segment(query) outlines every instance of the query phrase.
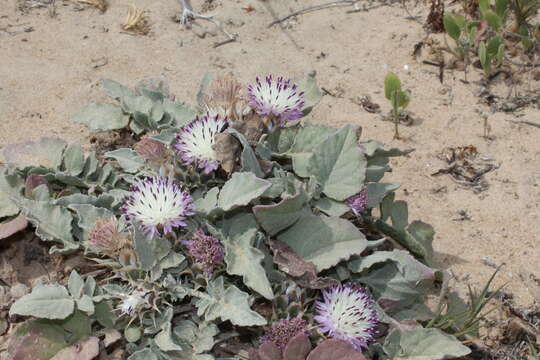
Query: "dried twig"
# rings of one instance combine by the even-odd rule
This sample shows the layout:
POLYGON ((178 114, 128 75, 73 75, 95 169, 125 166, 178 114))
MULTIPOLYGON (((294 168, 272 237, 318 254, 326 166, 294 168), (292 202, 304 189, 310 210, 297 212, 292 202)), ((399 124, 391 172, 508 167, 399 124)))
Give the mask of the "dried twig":
POLYGON ((529 125, 531 126, 540 128, 540 123, 532 122, 533 121, 521 120, 512 120, 508 119, 506 120, 513 123, 529 125))
POLYGON ((102 12, 105 12, 107 8, 107 4, 106 0, 77 0, 77 2, 84 4, 90 5, 97 8, 98 9, 102 12))
POLYGON ((322 4, 310 6, 300 10, 294 12, 286 16, 279 19, 275 20, 268 25, 269 28, 273 26, 289 19, 295 16, 316 10, 333 7, 339 6, 354 5, 361 0, 338 0, 322 4))

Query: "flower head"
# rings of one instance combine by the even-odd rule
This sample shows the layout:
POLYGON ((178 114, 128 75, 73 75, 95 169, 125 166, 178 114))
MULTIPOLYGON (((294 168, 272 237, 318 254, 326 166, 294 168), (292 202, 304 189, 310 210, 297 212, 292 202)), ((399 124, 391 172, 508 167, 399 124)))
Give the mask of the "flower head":
POLYGON ((193 215, 193 208, 192 199, 189 193, 185 191, 170 178, 156 177, 151 177, 146 179, 137 181, 132 189, 130 196, 124 206, 125 215, 128 220, 140 222, 145 231, 153 235, 157 232, 170 233, 175 227, 186 226, 185 220, 186 216, 193 215))
POLYGON ((256 83, 248 86, 249 105, 254 108, 257 113, 264 116, 276 117, 280 125, 288 121, 296 120, 302 116, 302 109, 304 105, 304 93, 297 90, 297 85, 293 84, 290 80, 285 80, 281 76, 275 80, 271 76, 267 76, 265 80, 261 81, 257 76, 256 83))
POLYGON ((302 333, 306 333, 306 328, 307 322, 299 317, 294 317, 296 318, 282 320, 274 324, 267 331, 263 337, 261 337, 261 342, 271 342, 275 344, 279 349, 284 349, 288 342, 294 337, 302 333))
POLYGON ((119 306, 119 310, 121 315, 125 315, 132 316, 136 314, 139 311, 144 308, 149 307, 147 296, 146 298, 147 293, 143 291, 138 290, 134 290, 129 294, 126 295, 122 300, 119 306))
POLYGON ((244 98, 242 92, 242 85, 234 78, 230 76, 222 76, 213 81, 209 89, 208 94, 204 95, 203 100, 206 110, 211 117, 217 115, 231 119, 236 120, 241 110, 237 108, 244 105, 244 98))
POLYGON ((205 273, 210 274, 220 265, 222 264, 224 257, 224 251, 223 246, 219 240, 212 236, 207 235, 200 229, 195 232, 193 238, 184 242, 187 248, 189 254, 205 273))
POLYGON ((107 219, 103 218, 98 218, 93 228, 89 233, 85 246, 93 251, 110 255, 117 253, 127 245, 128 241, 127 237, 118 231, 118 222, 115 217, 107 219))
POLYGON ((342 340, 347 342, 354 346, 357 351, 367 347, 368 342, 373 341, 376 333, 375 327, 378 322, 378 314, 374 307, 374 302, 365 289, 358 286, 350 285, 337 285, 329 289, 322 290, 324 301, 315 303, 317 314, 314 318, 319 324, 322 332, 333 338, 342 340))
POLYGON ((352 211, 356 216, 359 216, 361 212, 362 212, 367 209, 368 198, 367 191, 365 188, 355 195, 352 196, 347 199, 346 200, 347 205, 348 204, 352 211))
POLYGON ((217 169, 219 165, 217 154, 213 147, 216 141, 216 134, 223 132, 227 125, 227 119, 218 115, 212 116, 208 114, 200 118, 198 117, 189 124, 183 127, 179 135, 177 135, 177 141, 175 146, 184 164, 189 165, 197 163, 199 168, 204 169, 204 173, 207 174, 217 169))

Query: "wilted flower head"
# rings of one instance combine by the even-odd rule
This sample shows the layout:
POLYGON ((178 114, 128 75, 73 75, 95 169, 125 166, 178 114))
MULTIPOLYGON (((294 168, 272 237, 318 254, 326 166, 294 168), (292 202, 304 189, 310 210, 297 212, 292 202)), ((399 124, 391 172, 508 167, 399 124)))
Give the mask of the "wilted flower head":
POLYGON ((218 115, 214 116, 208 114, 200 118, 198 117, 189 124, 183 127, 181 131, 177 136, 177 141, 175 146, 184 164, 189 165, 196 163, 207 174, 217 169, 219 165, 217 154, 213 147, 216 141, 216 134, 223 132, 227 125, 227 119, 223 118, 218 115))
POLYGON ((118 231, 118 223, 116 218, 98 218, 94 226, 90 232, 86 241, 86 247, 94 251, 110 255, 115 254, 127 245, 128 241, 126 236, 118 231))
POLYGON ((155 161, 160 160, 165 158, 166 154, 166 146, 162 143, 158 141, 154 140, 147 136, 144 136, 141 140, 134 145, 134 150, 142 157, 146 160, 155 161))
POLYGON ((304 105, 304 93, 297 90, 297 85, 293 84, 290 80, 285 80, 281 76, 275 80, 271 76, 267 76, 265 80, 261 80, 260 78, 256 77, 256 83, 248 86, 249 105, 254 108, 257 113, 264 116, 275 117, 280 125, 288 121, 296 120, 302 116, 302 109, 304 105))
POLYGON ((147 293, 143 291, 138 290, 134 290, 123 298, 119 306, 119 310, 122 315, 134 316, 136 313, 144 308, 149 307, 148 301, 146 297, 147 293))
POLYGON ((151 177, 146 179, 137 181, 133 187, 130 195, 123 208, 127 219, 132 222, 135 221, 140 223, 145 231, 153 235, 157 232, 170 233, 175 227, 186 226, 185 220, 186 216, 194 215, 193 208, 192 199, 189 193, 185 191, 170 178, 156 177, 151 177))
POLYGON ((329 289, 322 290, 324 301, 318 301, 315 305, 318 314, 313 318, 319 323, 321 331, 330 337, 348 342, 358 350, 366 349, 368 343, 374 340, 374 336, 376 332, 375 327, 378 322, 378 314, 374 307, 374 302, 365 289, 358 286, 350 285, 337 285, 329 289))
POLYGON ((224 118, 226 117, 233 120, 237 118, 237 106, 243 102, 242 89, 242 85, 234 78, 230 76, 222 76, 211 83, 208 94, 205 95, 203 100, 206 106, 206 110, 211 117, 218 115, 224 118))
POLYGON ((294 317, 296 318, 282 320, 274 324, 267 331, 263 337, 260 338, 261 342, 271 342, 281 349, 284 349, 288 342, 294 337, 302 333, 306 333, 306 328, 307 322, 299 317, 294 317))
POLYGON ((205 273, 210 274, 219 266, 222 264, 224 257, 224 250, 220 241, 216 238, 212 236, 207 235, 200 229, 195 232, 193 238, 184 242, 187 248, 189 254, 205 273))
POLYGON ((358 217, 362 211, 363 212, 367 208, 368 198, 367 191, 365 188, 355 195, 352 196, 347 199, 346 202, 349 206, 354 214, 358 217))

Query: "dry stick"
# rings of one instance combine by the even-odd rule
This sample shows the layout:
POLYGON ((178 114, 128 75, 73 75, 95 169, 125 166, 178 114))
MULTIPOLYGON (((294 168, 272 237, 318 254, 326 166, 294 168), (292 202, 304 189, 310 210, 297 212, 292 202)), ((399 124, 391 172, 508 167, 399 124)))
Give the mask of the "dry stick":
POLYGON ((352 5, 360 1, 361 0, 338 0, 327 3, 316 5, 310 6, 292 13, 280 19, 275 20, 268 25, 268 28, 272 27, 272 26, 287 20, 292 17, 312 11, 332 7, 339 6, 343 6, 343 4, 347 4, 352 5))
MULTIPOLYGON (((285 35, 291 42, 294 46, 295 46, 296 50, 301 50, 302 48, 287 30, 283 23, 279 23, 280 28, 285 35)), ((259 0, 263 5, 269 13, 270 13, 274 20, 277 20, 278 18, 275 11, 270 4, 268 0, 259 0)))
POLYGON ((506 120, 513 123, 522 124, 528 125, 540 128, 540 123, 538 123, 526 120, 518 120, 520 121, 512 120, 506 120))

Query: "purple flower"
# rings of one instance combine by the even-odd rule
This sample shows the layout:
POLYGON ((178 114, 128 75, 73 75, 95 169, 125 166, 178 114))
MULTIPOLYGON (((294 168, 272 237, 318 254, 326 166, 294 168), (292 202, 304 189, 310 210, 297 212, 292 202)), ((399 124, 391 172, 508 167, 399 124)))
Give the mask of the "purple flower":
POLYGON ((133 187, 130 196, 124 205, 125 217, 131 222, 136 221, 140 222, 145 231, 153 235, 158 232, 169 233, 176 227, 187 226, 184 221, 187 216, 194 214, 193 209, 192 199, 189 193, 185 191, 170 178, 156 177, 151 177, 144 180, 137 181, 133 187))
POLYGON ((284 349, 288 342, 294 337, 302 333, 307 333, 306 328, 307 322, 299 317, 294 317, 296 318, 282 320, 272 325, 271 329, 268 329, 264 336, 259 340, 262 342, 271 342, 281 349, 284 349))
POLYGON ((219 165, 217 154, 213 148, 216 140, 216 134, 223 132, 227 125, 227 118, 220 117, 219 115, 211 116, 208 114, 201 118, 197 117, 194 121, 183 127, 181 131, 177 136, 177 141, 175 145, 178 153, 181 157, 182 161, 185 165, 189 165, 197 163, 199 168, 204 169, 204 173, 207 174, 217 169, 219 165))
POLYGON ((335 339, 339 339, 347 342, 360 351, 366 348, 368 343, 373 340, 376 333, 375 327, 379 321, 377 312, 374 307, 374 301, 367 292, 365 288, 353 285, 337 285, 329 289, 322 290, 324 301, 317 301, 315 305, 317 314, 314 318, 319 324, 322 332, 335 339))
POLYGON ((358 216, 367 208, 368 198, 367 191, 365 188, 355 195, 352 196, 347 199, 346 200, 347 205, 348 204, 352 211, 356 216, 358 216))
POLYGON ((218 267, 222 264, 224 257, 224 250, 220 241, 216 238, 212 236, 207 235, 200 229, 194 232, 194 237, 191 239, 183 242, 187 248, 189 255, 193 258, 195 263, 198 264, 205 273, 210 274, 218 267))
POLYGON ((281 125, 288 121, 292 121, 298 119, 302 116, 302 109, 304 105, 304 93, 297 91, 297 85, 292 84, 291 80, 285 80, 281 76, 275 80, 271 76, 267 76, 263 82, 258 76, 256 79, 256 84, 248 85, 248 92, 249 104, 260 115, 278 118, 277 124, 281 125))

